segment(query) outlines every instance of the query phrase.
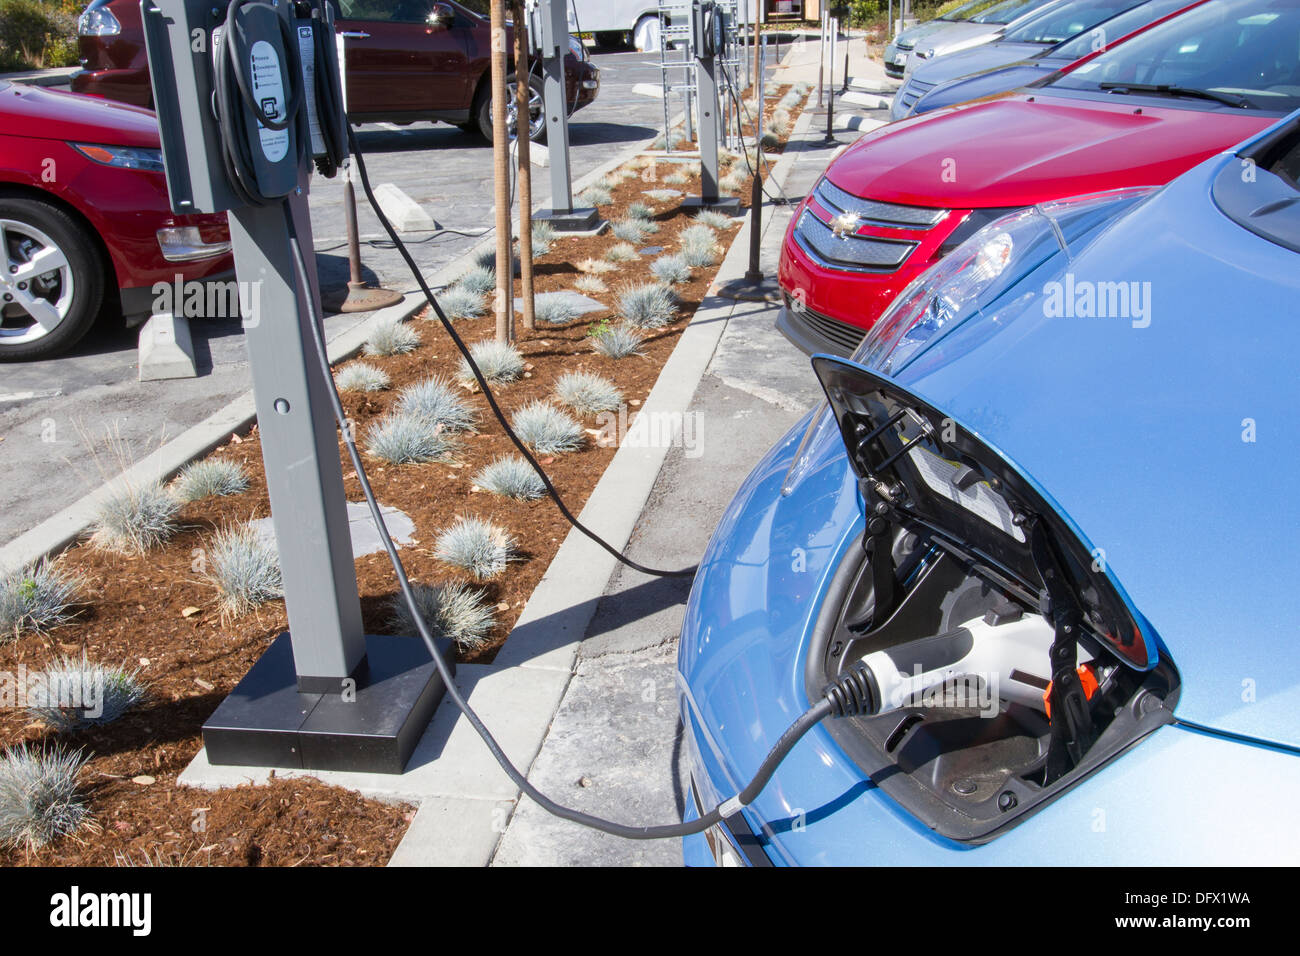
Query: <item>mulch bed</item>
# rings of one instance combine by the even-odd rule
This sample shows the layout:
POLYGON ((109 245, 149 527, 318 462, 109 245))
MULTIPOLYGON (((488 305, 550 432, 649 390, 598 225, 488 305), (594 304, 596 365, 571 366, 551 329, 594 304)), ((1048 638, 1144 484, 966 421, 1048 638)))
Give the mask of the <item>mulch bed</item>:
MULTIPOLYGON (((0 849, 0 865, 92 865, 178 863, 188 865, 383 865, 399 841, 415 808, 380 802, 310 780, 273 779, 270 785, 205 791, 177 786, 176 778, 201 748, 201 725, 287 623, 283 601, 274 601, 236 620, 221 621, 213 589, 194 565, 217 528, 270 515, 256 425, 212 453, 244 464, 253 481, 242 495, 191 502, 180 514, 181 531, 147 557, 127 557, 77 544, 60 561, 87 581, 82 612, 70 625, 0 644, 0 671, 37 671, 64 655, 137 669, 150 690, 146 701, 111 725, 57 734, 19 708, 0 711, 0 742, 7 746, 56 743, 91 754, 80 779, 95 827, 34 852, 0 849)), ((522 557, 494 582, 474 583, 497 608, 495 634, 486 647, 459 655, 462 662, 488 662, 506 638, 569 528, 549 499, 516 502, 473 488, 472 477, 485 463, 514 451, 480 395, 465 393, 479 414, 481 430, 464 438, 455 464, 391 465, 368 459, 367 471, 380 502, 403 510, 415 522, 414 542, 400 551, 412 581, 437 584, 466 578, 431 555, 436 536, 461 514, 487 517, 513 534, 522 557)), ((549 398, 560 374, 580 369, 602 374, 618 384, 632 420, 717 271, 708 267, 675 289, 681 302, 677 321, 645 336, 643 355, 614 361, 591 350, 588 334, 593 324, 616 316, 608 308, 568 323, 527 331, 517 317, 517 344, 528 365, 525 377, 496 391, 506 414, 531 400, 549 398)), ((386 370, 393 387, 377 394, 343 393, 362 448, 367 430, 394 405, 402 387, 436 374, 454 378, 460 356, 427 312, 410 323, 421 333, 422 344, 408 355, 363 359, 386 370)), ((572 512, 578 513, 616 451, 589 439, 582 450, 542 461, 572 512)), ((657 181, 630 178, 613 188, 614 202, 600 211, 613 222, 635 201, 652 205, 661 229, 643 243, 675 252, 677 234, 692 221, 671 202, 658 204, 643 194, 679 166, 664 161, 657 166, 657 181)), ((536 292, 569 290, 580 273, 573 263, 599 257, 617 241, 608 232, 598 237, 557 238, 550 252, 536 258, 536 292)), ((389 605, 398 589, 385 555, 361 557, 356 564, 366 630, 389 634, 389 605)), ((612 306, 619 287, 649 280, 650 255, 603 276, 611 292, 592 297, 612 306)), ((467 343, 492 337, 495 319, 489 315, 456 323, 467 343)), ((348 500, 362 501, 360 485, 339 445, 348 500)), ((671 188, 698 193, 698 180, 671 188)), ((737 231, 734 226, 719 237, 724 248, 737 231)), ((739 194, 748 205, 748 185, 739 194)))

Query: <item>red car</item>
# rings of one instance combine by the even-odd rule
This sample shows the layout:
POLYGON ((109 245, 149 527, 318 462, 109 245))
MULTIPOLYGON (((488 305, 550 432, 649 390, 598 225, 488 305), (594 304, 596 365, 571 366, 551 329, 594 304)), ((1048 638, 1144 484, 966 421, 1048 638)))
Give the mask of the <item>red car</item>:
POLYGON ((170 209, 155 116, 147 110, 0 80, 0 251, 4 258, 0 279, 0 361, 48 357, 74 345, 103 312, 134 319, 152 312, 155 284, 224 278, 234 270, 225 215, 174 215, 170 209))
POLYGON ((783 244, 778 273, 785 301, 777 326, 803 351, 850 355, 875 320, 908 283, 987 222, 1017 208, 1069 196, 1129 186, 1162 185, 1206 159, 1261 130, 1300 105, 1300 7, 1291 0, 1213 0, 1110 49, 1086 63, 1010 95, 979 100, 892 124, 864 136, 830 164, 823 178, 795 212, 783 244))
MULTIPOLYGON (((466 4, 427 0, 339 0, 335 7, 336 29, 344 38, 348 116, 354 122, 409 122, 427 120, 447 122, 492 140, 489 88, 491 44, 487 0, 467 0, 466 4)), ((72 76, 71 90, 146 107, 153 106, 139 0, 93 0, 79 19, 78 28, 82 70, 72 76)), ((591 63, 581 42, 571 36, 565 63, 570 114, 594 101, 599 88, 599 70, 591 63)), ((530 138, 541 139, 545 133, 540 72, 535 64, 529 79, 531 94, 530 138)), ((512 72, 508 79, 512 103, 515 79, 512 72)), ((508 50, 513 51, 513 31, 508 29, 508 50)))

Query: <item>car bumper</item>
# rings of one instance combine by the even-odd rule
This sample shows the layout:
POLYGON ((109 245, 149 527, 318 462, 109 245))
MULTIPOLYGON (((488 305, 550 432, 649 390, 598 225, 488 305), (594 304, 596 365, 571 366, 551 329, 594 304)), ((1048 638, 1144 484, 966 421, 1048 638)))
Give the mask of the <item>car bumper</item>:
POLYGON ((598 95, 600 83, 600 70, 588 62, 582 62, 577 69, 571 69, 568 74, 569 94, 574 101, 573 112, 593 103, 598 95))
POLYGON ((932 263, 926 249, 920 248, 894 272, 853 272, 828 268, 811 258, 793 237, 793 230, 800 216, 798 211, 785 238, 778 267, 779 282, 787 307, 778 318, 778 326, 794 344, 809 354, 820 351, 847 356, 897 295, 932 263))
POLYGON ((70 92, 102 98, 146 108, 152 108, 152 91, 148 70, 139 68, 82 70, 73 74, 70 80, 70 92))

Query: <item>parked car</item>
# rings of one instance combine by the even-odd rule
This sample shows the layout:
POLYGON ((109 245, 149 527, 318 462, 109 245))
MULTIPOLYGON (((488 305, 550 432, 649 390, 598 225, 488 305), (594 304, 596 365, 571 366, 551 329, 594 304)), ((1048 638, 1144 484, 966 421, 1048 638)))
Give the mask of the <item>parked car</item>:
POLYGON ((988 42, 997 38, 1010 29, 1014 29, 1042 10, 1061 5, 1065 0, 1002 0, 996 4, 961 20, 945 24, 942 28, 931 30, 915 41, 909 53, 901 44, 898 49, 907 53, 905 61, 902 65, 904 77, 924 61, 988 42))
POLYGON ((1084 191, 1163 184, 1212 155, 1258 132, 1300 104, 1300 8, 1286 0, 1211 0, 1030 89, 897 122, 867 134, 839 155, 796 211, 785 237, 778 270, 785 301, 777 325, 802 350, 850 354, 887 305, 910 281, 986 223, 1006 212, 1084 191))
POLYGON ((824 719, 800 740, 755 801, 683 846, 687 863, 772 865, 1106 865, 1288 863, 1300 853, 1300 832, 1289 822, 1300 790, 1300 657, 1292 646, 1300 601, 1286 584, 1300 574, 1300 553, 1285 536, 1300 520, 1293 479, 1300 287, 1300 112, 1234 152, 1219 154, 1157 192, 1126 190, 1029 208, 985 227, 902 296, 853 359, 812 359, 829 401, 784 438, 746 479, 709 543, 689 598, 677 661, 689 780, 688 818, 738 793, 782 734, 835 680, 867 670, 877 679, 873 715, 824 719), (1225 342, 1222 323, 1249 310, 1225 342))
POLYGON ((102 313, 124 316, 131 322, 152 312, 153 284, 221 279, 233 274, 229 235, 225 215, 174 215, 170 209, 156 120, 149 110, 0 80, 0 247, 6 267, 0 273, 0 360, 41 359, 68 349, 81 339, 102 313))
MULTIPOLYGON (((464 3, 436 0, 337 0, 336 29, 344 38, 345 89, 350 121, 407 123, 428 120, 447 122, 492 140, 489 90, 491 42, 487 0, 468 0, 464 3)), ((71 90, 150 108, 153 104, 138 0, 93 0, 77 23, 82 70, 72 75, 71 90)), ((593 102, 599 90, 599 70, 592 64, 582 43, 571 35, 564 66, 571 113, 593 102)), ((528 81, 531 89, 530 138, 541 140, 545 135, 540 64, 535 64, 528 81)), ((507 84, 513 101, 516 79, 511 71, 507 84)), ((513 27, 509 27, 508 49, 513 51, 513 27)))
MULTIPOLYGON (((1045 76, 1087 56, 1091 56, 1136 30, 1189 5, 1187 0, 1072 0, 1062 6, 1046 8, 1017 28, 992 41, 921 64, 909 74, 903 85, 895 94, 891 107, 891 119, 897 120, 912 114, 965 100, 938 99, 923 110, 916 110, 917 101, 937 87, 958 79, 995 73, 1011 64, 1029 64, 1033 71, 1026 82, 1045 76)), ((1023 84, 992 91, 1003 92, 1023 84)))
POLYGON ((909 55, 918 43, 925 37, 954 23, 963 22, 1003 1, 1001 0, 968 0, 968 2, 934 19, 917 24, 901 31, 892 38, 886 45, 884 53, 884 67, 887 75, 896 78, 902 78, 909 55))

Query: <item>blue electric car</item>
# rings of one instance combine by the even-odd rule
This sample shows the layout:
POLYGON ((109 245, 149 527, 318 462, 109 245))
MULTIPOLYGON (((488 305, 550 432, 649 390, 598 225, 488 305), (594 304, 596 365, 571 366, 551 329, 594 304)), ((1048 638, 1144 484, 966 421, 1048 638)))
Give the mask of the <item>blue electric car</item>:
POLYGON ((1158 191, 1117 191, 1026 209, 987 226, 902 292, 851 359, 813 357, 828 402, 782 440, 748 476, 713 536, 692 589, 679 650, 679 687, 694 816, 738 795, 788 726, 848 676, 870 704, 863 715, 824 719, 797 742, 759 797, 683 847, 688 864, 1201 864, 1295 862, 1300 856, 1295 808, 1300 799, 1300 478, 1300 111, 1238 148, 1209 160, 1158 191))

